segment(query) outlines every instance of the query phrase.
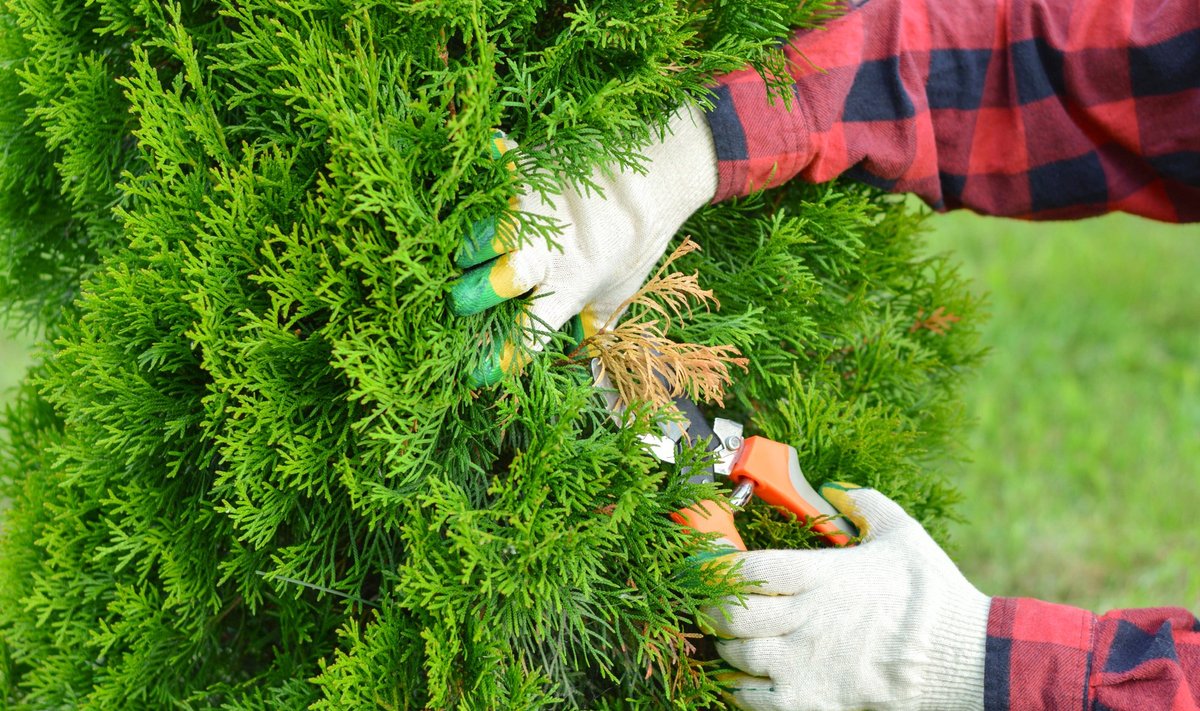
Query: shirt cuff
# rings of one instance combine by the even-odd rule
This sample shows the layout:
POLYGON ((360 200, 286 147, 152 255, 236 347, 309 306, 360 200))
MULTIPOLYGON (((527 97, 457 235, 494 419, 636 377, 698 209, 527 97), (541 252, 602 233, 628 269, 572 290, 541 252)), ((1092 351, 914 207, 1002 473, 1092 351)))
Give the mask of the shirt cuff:
POLYGON ((994 598, 989 615, 985 665, 984 705, 986 710, 1027 709, 1031 711, 1047 709, 1083 708, 1088 694, 1096 616, 1087 610, 1025 598, 994 598))
POLYGON ((713 107, 706 115, 712 135, 717 158, 718 185, 713 203, 782 184, 798 174, 811 160, 810 132, 799 93, 792 88, 789 97, 770 96, 766 84, 754 69, 745 69, 720 77, 717 84, 711 87, 713 107))

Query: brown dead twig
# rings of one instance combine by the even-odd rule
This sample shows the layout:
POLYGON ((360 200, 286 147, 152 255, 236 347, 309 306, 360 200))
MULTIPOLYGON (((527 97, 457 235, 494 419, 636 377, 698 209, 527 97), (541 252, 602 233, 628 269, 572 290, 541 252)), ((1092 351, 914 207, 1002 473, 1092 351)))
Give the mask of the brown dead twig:
POLYGON ((746 369, 748 362, 736 347, 729 345, 710 346, 672 341, 667 336, 674 319, 686 319, 696 306, 721 306, 712 291, 700 287, 697 273, 687 274, 668 271, 678 259, 701 248, 688 238, 674 251, 640 290, 624 302, 615 314, 630 310, 631 316, 618 325, 614 324, 616 316, 595 334, 584 340, 577 351, 595 354, 617 391, 620 402, 626 405, 639 400, 659 406, 685 394, 695 399, 723 403, 724 390, 731 381, 730 366, 746 369))
POLYGON ((927 330, 937 335, 945 335, 953 325, 961 320, 959 316, 946 311, 945 307, 940 306, 927 316, 924 308, 920 308, 913 323, 908 330, 910 334, 922 330, 927 330))

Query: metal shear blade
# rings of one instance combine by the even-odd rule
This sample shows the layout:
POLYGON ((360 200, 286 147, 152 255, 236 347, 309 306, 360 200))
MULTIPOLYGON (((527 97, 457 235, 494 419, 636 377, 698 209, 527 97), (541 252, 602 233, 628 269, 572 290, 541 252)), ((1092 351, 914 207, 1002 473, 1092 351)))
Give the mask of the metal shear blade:
MULTIPOLYGON (((661 461, 675 463, 677 452, 682 443, 708 438, 708 450, 715 453, 718 461, 698 472, 688 472, 689 481, 698 483, 714 481, 715 475, 728 476, 742 443, 742 424, 718 417, 711 426, 694 401, 686 397, 675 398, 671 413, 660 418, 658 422, 661 434, 640 436, 653 455, 661 461)), ((598 359, 592 359, 591 366, 595 385, 603 394, 616 422, 623 425, 623 409, 614 385, 598 359)))

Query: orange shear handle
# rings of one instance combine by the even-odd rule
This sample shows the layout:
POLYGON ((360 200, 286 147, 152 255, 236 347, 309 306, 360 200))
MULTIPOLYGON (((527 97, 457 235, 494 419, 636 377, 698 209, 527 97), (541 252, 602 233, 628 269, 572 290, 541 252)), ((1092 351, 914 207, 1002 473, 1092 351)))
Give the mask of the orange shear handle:
POLYGON ((791 511, 806 522, 821 517, 830 517, 811 526, 833 545, 844 546, 858 535, 857 529, 812 488, 801 471, 797 451, 789 445, 756 436, 746 439, 730 473, 732 481, 739 484, 747 480, 754 485, 756 495, 768 503, 791 511))
POLYGON ((673 513, 671 518, 678 523, 699 532, 706 533, 716 533, 717 537, 714 542, 713 546, 732 548, 746 552, 746 546, 736 528, 732 511, 713 500, 699 501, 695 506, 673 513))

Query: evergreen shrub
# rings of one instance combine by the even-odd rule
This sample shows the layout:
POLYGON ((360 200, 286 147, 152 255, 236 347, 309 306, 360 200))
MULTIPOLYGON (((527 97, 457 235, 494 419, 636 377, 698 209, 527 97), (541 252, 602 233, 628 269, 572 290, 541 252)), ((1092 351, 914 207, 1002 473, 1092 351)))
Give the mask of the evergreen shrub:
MULTIPOLYGON (((689 561, 700 545, 666 514, 713 492, 680 482, 677 467, 657 463, 638 443, 653 426, 649 411, 624 430, 610 420, 583 367, 549 352, 494 388, 471 389, 467 378, 495 339, 513 338, 514 304, 472 318, 453 318, 446 301, 457 244, 473 222, 503 210, 521 183, 483 149, 494 126, 518 139, 521 171, 581 180, 596 164, 637 164, 637 146, 684 99, 704 100, 707 80, 748 63, 779 77, 779 39, 830 14, 826 0, 601 0, 570 2, 492 0, 8 0, 0 16, 0 296, 10 324, 32 323, 45 335, 40 359, 5 415, 0 472, 0 705, 15 709, 334 709, 723 708, 716 663, 695 630, 696 609, 736 590, 735 580, 689 561)), ((930 463, 952 450, 959 413, 954 388, 978 352, 971 316, 975 306, 952 267, 919 251, 919 213, 861 185, 791 186, 701 211, 682 229, 704 247, 681 262, 720 298, 721 310, 699 312, 672 335, 692 343, 737 345, 750 361, 714 413, 744 419, 751 430, 795 444, 808 476, 869 484, 896 498, 940 537, 955 494, 930 463)), ((817 545, 804 528, 758 506, 738 516, 753 547, 817 545)))

